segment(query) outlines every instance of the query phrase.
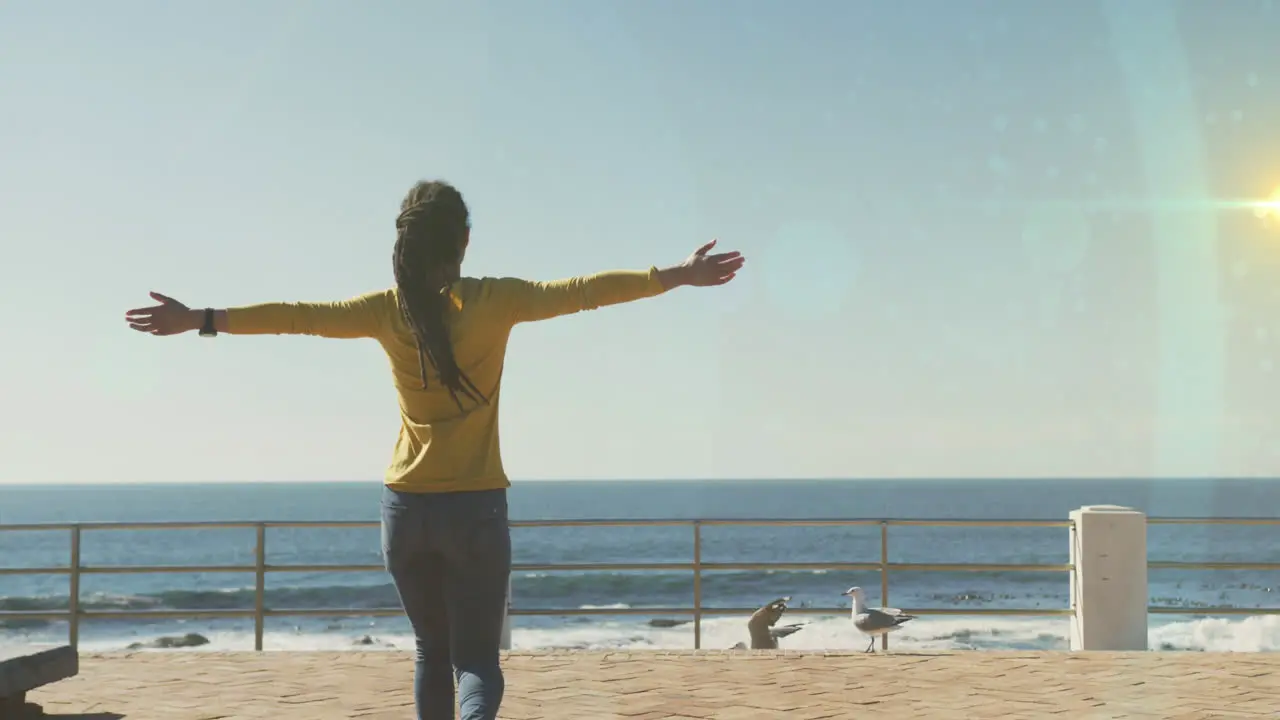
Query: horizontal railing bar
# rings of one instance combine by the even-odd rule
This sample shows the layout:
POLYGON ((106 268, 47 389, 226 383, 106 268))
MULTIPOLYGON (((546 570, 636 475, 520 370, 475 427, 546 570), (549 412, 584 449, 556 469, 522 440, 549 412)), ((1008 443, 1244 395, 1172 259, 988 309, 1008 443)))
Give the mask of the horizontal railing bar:
MULTIPOLYGON (((1069 616, 1074 612, 1065 608, 1011 608, 1007 609, 975 608, 903 608, 903 612, 914 615, 963 616, 989 615, 994 616, 1069 616)), ((851 607, 818 608, 810 607, 789 607, 786 612, 786 616, 797 615, 850 615, 851 607)), ((735 615, 751 615, 759 608, 727 608, 703 607, 702 614, 735 615)))
MULTIPOLYGON (((511 616, 573 616, 650 615, 669 615, 694 616, 696 609, 691 607, 673 608, 582 608, 576 609, 554 608, 511 608, 511 616)), ((704 607, 703 614, 708 611, 704 607)))
MULTIPOLYGON (((879 563, 815 562, 700 563, 665 562, 661 563, 577 563, 555 564, 516 564, 512 566, 512 572, 605 571, 658 571, 689 572, 699 569, 706 571, 765 570, 839 570, 875 572, 882 569, 879 563)), ((1069 572, 1075 568, 1069 564, 962 564, 890 563, 884 568, 893 571, 935 571, 939 572, 960 571, 989 572, 1069 572)), ((269 572, 347 572, 384 570, 382 565, 270 565, 265 569, 269 572)))
POLYGON ((0 612, 0 621, 8 620, 35 620, 58 621, 65 621, 69 619, 71 615, 69 611, 20 611, 6 610, 0 612))
POLYGON ((264 609, 263 613, 264 617, 383 617, 404 616, 404 611, 399 608, 340 609, 330 608, 321 608, 315 609, 309 608, 299 609, 264 609))
POLYGON ((168 609, 154 610, 112 610, 108 611, 82 610, 78 614, 81 618, 96 619, 144 619, 148 618, 165 619, 190 619, 237 618, 251 618, 255 615, 253 607, 244 609, 219 609, 197 610, 168 609))
POLYGON ((157 521, 135 522, 91 521, 82 523, 35 523, 0 525, 0 531, 41 531, 70 530, 77 527, 83 530, 154 530, 215 529, 251 529, 260 524, 252 521, 157 521))
POLYGON ((521 564, 512 566, 512 572, 549 572, 572 571, 657 571, 692 572, 697 567, 692 563, 573 563, 569 564, 521 564))
POLYGON ((936 563, 890 563, 885 566, 886 570, 895 571, 943 572, 1070 572, 1074 570, 1074 565, 1070 564, 996 564, 936 563))
MULTIPOLYGON (((750 563, 702 563, 697 566, 691 563, 580 563, 558 564, 517 564, 512 566, 512 572, 545 572, 656 571, 689 572, 699 569, 706 571, 778 570, 836 570, 878 572, 883 567, 878 563, 806 562, 750 563)), ((1006 564, 890 563, 883 568, 892 571, 939 572, 1070 572, 1074 567, 1069 564, 1006 564)), ((254 573, 255 566, 229 565, 193 565, 189 566, 81 566, 80 574, 170 574, 193 573, 254 573)), ((267 573, 299 572, 382 572, 385 568, 380 564, 322 565, 269 565, 264 568, 267 573)), ((70 568, 0 568, 0 575, 69 574, 70 568)), ((1280 564, 1220 563, 1221 569, 1280 569, 1280 564)), ((1170 567, 1202 567, 1201 564, 1171 564, 1170 567)), ((1202 564, 1207 567, 1215 564, 1202 564)))
POLYGON ((1165 517, 1165 518, 1152 517, 1147 519, 1147 524, 1181 525, 1280 525, 1280 518, 1232 518, 1228 517, 1224 518, 1201 517, 1195 518, 1165 517))
POLYGON ((1272 562, 1190 562, 1168 561, 1148 561, 1148 569, 1215 570, 1280 570, 1280 563, 1272 562))
MULTIPOLYGON (((150 610, 128 611, 83 611, 79 614, 82 619, 108 620, 113 619, 232 619, 253 617, 254 609, 229 609, 225 610, 150 610)), ((526 609, 512 608, 510 615, 515 616, 631 616, 640 615, 663 616, 694 616, 694 608, 652 608, 526 609)), ((1034 617, 1071 616, 1073 611, 1063 608, 903 608, 904 612, 920 616, 985 616, 1034 617)), ((401 608, 317 608, 265 610, 267 617, 395 617, 404 614, 401 608)), ((1153 606, 1148 608, 1150 614, 1204 616, 1227 615, 1280 615, 1280 608, 1254 608, 1220 607, 1189 608, 1153 606)), ((0 611, 0 620, 26 620, 67 621, 71 614, 67 612, 15 611, 0 611)), ((788 615, 805 615, 836 616, 850 613, 849 607, 831 607, 821 608, 793 607, 788 609, 788 615)), ((704 607, 702 615, 751 615, 757 608, 730 608, 704 607)))
POLYGON ((711 562, 702 562, 699 567, 704 571, 774 570, 840 570, 877 572, 881 570, 881 565, 877 563, 814 562, 742 563, 727 562, 723 563, 711 562))
POLYGON ((81 566, 79 570, 80 574, 162 574, 195 573, 255 573, 255 566, 219 565, 163 566, 125 566, 102 565, 100 566, 81 566))
POLYGON ((884 521, 877 519, 742 519, 723 518, 725 519, 704 519, 697 521, 704 526, 740 526, 763 527, 779 526, 802 527, 823 527, 878 526, 884 521))
POLYGON ((514 520, 509 523, 511 527, 516 528, 522 527, 531 528, 562 527, 631 527, 652 526, 685 527, 691 526, 702 521, 695 519, 583 519, 579 520, 514 520))
POLYGON ((1248 608, 1226 607, 1211 607, 1183 608, 1167 606, 1152 606, 1147 609, 1149 614, 1203 615, 1209 616, 1216 615, 1280 615, 1280 608, 1248 608))
POLYGON ((705 571, 751 570, 843 570, 877 572, 883 569, 889 571, 950 572, 1071 572, 1075 567, 1070 564, 1009 564, 891 563, 883 565, 876 563, 712 563, 703 562, 699 567, 705 571))
POLYGON ((339 528, 353 529, 358 528, 375 528, 380 526, 380 522, 375 520, 351 520, 349 521, 265 521, 257 523, 267 528, 287 528, 310 529, 339 528))
POLYGON ((952 520, 904 519, 889 519, 882 522, 890 526, 918 526, 941 527, 1025 527, 1058 528, 1071 527, 1073 523, 1069 520, 987 520, 977 519, 973 520, 961 519, 952 520))
MULTIPOLYGON (((512 572, 573 571, 677 571, 692 572, 696 567, 691 563, 671 562, 667 563, 581 563, 559 564, 512 564, 512 572)), ((346 572, 385 571, 384 565, 269 565, 265 567, 265 572, 346 572)))
POLYGON ((309 572, 317 573, 330 572, 385 572, 386 567, 382 564, 325 565, 267 565, 263 567, 266 573, 309 572))
POLYGON ((1075 612, 1067 608, 1016 608, 1004 609, 982 608, 904 608, 903 612, 914 615, 925 616, 1000 616, 1023 617, 1071 616, 1075 612))
MULTIPOLYGON (((798 527, 839 526, 918 525, 925 526, 1070 527, 1070 520, 976 519, 837 518, 789 519, 747 518, 632 519, 613 519, 543 520, 514 520, 509 522, 510 527, 612 527, 717 525, 724 526, 791 526, 798 527)), ((94 521, 79 523, 44 523, 0 524, 0 530, 35 531, 66 530, 76 527, 87 530, 242 529, 263 526, 269 528, 376 528, 380 523, 375 520, 341 521, 157 521, 135 522, 94 521)))
MULTIPOLYGON (((195 618, 227 618, 252 617, 254 609, 236 609, 185 610, 177 609, 157 610, 81 611, 79 616, 92 619, 195 618)), ((530 609, 512 608, 512 615, 539 616, 666 615, 693 615, 696 609, 688 607, 634 608, 542 608, 530 609)), ((916 615, 962 616, 970 615, 1021 616, 1070 616, 1073 611, 1066 608, 935 608, 904 608, 903 612, 916 615)), ((269 609, 264 612, 270 616, 395 616, 404 613, 401 608, 291 608, 287 609, 269 609)), ((1205 615, 1280 615, 1280 608, 1196 607, 1149 606, 1148 612, 1155 614, 1205 615)), ((66 611, 0 611, 0 620, 66 620, 71 614, 66 611)), ((836 615, 850 613, 849 607, 790 607, 787 615, 836 615)), ((742 607, 703 607, 703 614, 734 615, 754 613, 758 608, 742 607)))
POLYGON ((0 567, 0 575, 28 575, 32 574, 55 575, 67 575, 71 573, 71 568, 66 566, 61 567, 0 567))
MULTIPOLYGON (((595 519, 569 520, 519 520, 510 522, 511 527, 614 527, 715 525, 764 527, 771 526, 813 527, 818 526, 873 526, 877 525, 949 527, 1071 527, 1071 520, 969 519, 850 518, 838 519, 776 519, 700 518, 696 519, 595 519)), ((0 531, 51 531, 78 528, 82 530, 250 529, 260 526, 271 528, 376 528, 380 522, 372 520, 326 521, 274 521, 185 521, 42 523, 0 524, 0 531)), ((1280 517, 1266 518, 1252 517, 1230 518, 1194 517, 1148 517, 1148 524, 1186 525, 1280 525, 1280 517)))
MULTIPOLYGON (((80 617, 88 619, 145 619, 234 618, 253 617, 254 609, 215 610, 136 610, 81 611, 80 617)), ((642 608, 512 608, 511 616, 629 616, 638 615, 661 616, 693 616, 697 610, 690 607, 662 608, 642 608)), ((1072 610, 1059 608, 1015 608, 1003 609, 981 608, 920 608, 903 610, 913 615, 962 616, 1064 616, 1071 614, 1072 610)), ((403 615, 401 608, 284 608, 264 610, 264 615, 270 617, 386 617, 403 615)), ((0 619, 51 620, 66 620, 71 613, 65 612, 0 611, 0 619)), ((788 615, 814 615, 833 616, 846 615, 851 611, 849 607, 792 607, 787 610, 788 615)), ((718 607, 705 607, 700 611, 705 615, 740 615, 749 616, 759 608, 718 607)))

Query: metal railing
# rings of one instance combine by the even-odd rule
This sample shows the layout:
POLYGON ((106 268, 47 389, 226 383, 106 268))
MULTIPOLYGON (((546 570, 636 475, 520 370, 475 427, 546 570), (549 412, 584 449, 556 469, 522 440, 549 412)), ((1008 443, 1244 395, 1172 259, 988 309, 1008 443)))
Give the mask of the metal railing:
MULTIPOLYGON (((69 644, 77 647, 81 621, 96 619, 172 619, 253 618, 255 650, 262 650, 267 617, 380 617, 401 615, 402 608, 311 608, 279 609, 266 607, 266 576, 271 573, 384 571, 382 564, 268 564, 266 532, 269 528, 377 528, 377 521, 284 522, 154 522, 132 523, 101 522, 0 525, 0 531, 69 531, 71 555, 67 566, 18 568, 0 567, 0 576, 44 574, 70 575, 68 608, 57 611, 0 611, 0 619, 66 621, 69 626, 69 644), (255 576, 253 609, 88 610, 80 608, 80 583, 83 575, 148 573, 251 573, 255 576), (86 565, 81 560, 82 539, 86 532, 136 530, 250 529, 255 530, 254 565, 180 565, 176 566, 86 565)), ((692 562, 623 563, 515 564, 512 572, 590 572, 664 571, 693 573, 693 607, 510 609, 510 616, 672 615, 691 617, 695 650, 702 647, 702 619, 709 615, 749 615, 758 608, 725 608, 704 606, 702 584, 704 573, 720 571, 823 570, 879 572, 881 603, 889 605, 891 572, 1072 572, 1071 564, 1005 564, 905 563, 889 561, 889 527, 894 526, 960 527, 1020 527, 1071 528, 1070 520, 943 520, 861 519, 801 520, 698 519, 690 520, 556 520, 511 522, 512 528, 582 527, 687 527, 692 531, 692 562), (880 552, 878 562, 705 562, 702 558, 702 529, 711 526, 774 527, 879 527, 880 552)), ((1019 608, 994 609, 903 608, 916 615, 1066 616, 1072 609, 1019 608)), ((790 614, 833 615, 849 612, 847 607, 792 607, 790 614)), ((887 636, 881 636, 881 647, 887 647, 887 636)))
MULTIPOLYGON (((0 620, 67 621, 70 645, 78 646, 81 621, 98 619, 180 619, 253 618, 255 650, 262 650, 267 617, 384 617, 401 615, 402 608, 307 608, 279 609, 266 607, 266 576, 270 573, 384 571, 383 564, 268 564, 266 533, 268 528, 377 528, 377 521, 234 522, 50 523, 0 525, 0 531, 69 531, 70 555, 67 566, 17 568, 0 566, 0 576, 45 574, 69 575, 69 601, 65 611, 0 611, 0 620), (80 586, 83 575, 146 573, 253 573, 255 580, 253 609, 86 610, 80 607, 80 586), (87 566, 80 560, 84 532, 131 530, 190 530, 194 529, 253 529, 256 536, 253 565, 87 566)), ((512 528, 581 527, 688 527, 692 533, 692 562, 623 563, 515 564, 512 572, 564 571, 595 572, 665 571, 693 573, 693 607, 510 609, 510 616, 674 615, 691 617, 695 648, 702 648, 702 619, 709 615, 748 615, 758 608, 724 608, 703 606, 703 573, 720 571, 823 570, 879 572, 881 603, 890 605, 890 575, 899 572, 1073 572, 1072 564, 909 563, 889 561, 889 527, 1016 527, 1073 528, 1070 520, 943 520, 887 519, 775 520, 754 519, 698 519, 690 520, 574 520, 512 521, 512 528), (713 526, 770 527, 879 527, 880 552, 878 562, 705 562, 702 558, 702 529, 713 526)), ((1074 609, 1069 608, 903 608, 916 615, 1070 616, 1074 609)), ((1280 563, 1203 563, 1150 561, 1151 569, 1212 570, 1280 570, 1280 563)), ((1280 608, 1186 607, 1152 606, 1151 613, 1208 615, 1280 614, 1280 608)), ((1280 525, 1280 519, 1150 518, 1149 524, 1201 524, 1280 525)), ((847 607, 793 607, 790 614, 833 615, 849 612, 847 607)), ((881 636, 881 647, 887 647, 887 636, 881 636)))
MULTIPOLYGON (((1280 562, 1202 562, 1148 561, 1148 570, 1204 570, 1221 571, 1240 570, 1263 571, 1280 571, 1280 562)), ((1262 608, 1245 608, 1229 606, 1149 606, 1147 611, 1152 614, 1206 616, 1249 615, 1280 615, 1280 607, 1262 608)), ((1147 518, 1147 525, 1201 525, 1262 526, 1280 527, 1280 518, 1153 518, 1147 518)))

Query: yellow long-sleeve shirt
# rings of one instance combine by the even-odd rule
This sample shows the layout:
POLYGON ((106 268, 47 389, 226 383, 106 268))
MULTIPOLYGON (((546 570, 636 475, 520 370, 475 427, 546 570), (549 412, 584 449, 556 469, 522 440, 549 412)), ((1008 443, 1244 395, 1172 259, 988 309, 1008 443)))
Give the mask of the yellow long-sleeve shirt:
POLYGON ((430 366, 427 389, 422 388, 420 358, 415 340, 399 309, 396 289, 368 293, 345 301, 314 303, 267 303, 227 309, 227 331, 234 334, 301 334, 335 338, 374 338, 381 344, 390 362, 394 385, 398 394, 402 425, 384 483, 393 490, 412 492, 447 492, 497 489, 511 486, 501 460, 498 426, 501 378, 510 330, 517 323, 541 320, 658 295, 665 291, 656 271, 614 271, 553 282, 534 282, 513 278, 463 278, 451 286, 456 305, 448 321, 456 362, 488 400, 488 404, 465 402, 461 412, 430 366))

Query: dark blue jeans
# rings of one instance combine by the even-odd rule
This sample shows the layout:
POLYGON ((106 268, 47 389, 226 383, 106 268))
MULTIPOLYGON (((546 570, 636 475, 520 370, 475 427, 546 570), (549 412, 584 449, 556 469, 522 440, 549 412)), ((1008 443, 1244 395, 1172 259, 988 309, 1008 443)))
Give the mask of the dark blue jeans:
POLYGON ((382 544, 386 567, 392 578, 416 638, 415 698, 419 720, 454 720, 454 683, 456 679, 460 720, 495 720, 504 692, 504 678, 498 662, 511 566, 511 546, 505 490, 429 494, 397 492, 384 487, 382 506, 382 544))

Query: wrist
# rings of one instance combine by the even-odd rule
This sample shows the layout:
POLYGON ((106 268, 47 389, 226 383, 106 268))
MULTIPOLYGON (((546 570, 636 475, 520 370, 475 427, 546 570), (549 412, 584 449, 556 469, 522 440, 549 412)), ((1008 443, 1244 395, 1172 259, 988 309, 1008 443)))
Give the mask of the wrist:
POLYGON ((184 331, 197 331, 201 329, 204 323, 204 309, 188 309, 185 314, 184 319, 184 331))
POLYGON ((687 284, 687 274, 688 268, 682 264, 661 269, 657 271, 658 278, 665 290, 670 290, 683 285, 687 284))

